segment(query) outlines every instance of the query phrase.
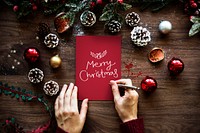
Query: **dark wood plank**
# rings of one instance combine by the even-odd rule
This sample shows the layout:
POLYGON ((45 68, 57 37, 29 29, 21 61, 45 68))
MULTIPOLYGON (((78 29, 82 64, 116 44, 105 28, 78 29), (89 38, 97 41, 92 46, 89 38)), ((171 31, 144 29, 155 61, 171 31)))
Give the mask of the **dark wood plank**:
MULTIPOLYGON (((130 40, 130 34, 131 28, 124 26, 119 34, 123 37, 122 44, 122 74, 123 78, 131 78, 135 86, 139 86, 142 79, 148 75, 154 77, 158 83, 158 88, 152 95, 147 95, 139 89, 140 96, 139 101, 139 116, 144 117, 145 129, 146 133, 168 132, 171 133, 186 133, 190 132, 195 133, 200 133, 200 81, 200 68, 200 58, 199 35, 189 38, 188 31, 191 25, 189 21, 188 16, 183 13, 183 8, 179 3, 168 7, 157 13, 152 13, 148 11, 143 12, 139 12, 136 7, 124 13, 124 15, 129 12, 134 11, 138 12, 141 18, 141 25, 148 28, 152 35, 152 40, 150 44, 144 48, 140 48, 133 46, 130 40), (177 57, 183 60, 185 64, 184 72, 174 78, 170 76, 167 67, 167 62, 173 57, 177 57), (165 51, 166 55, 165 59, 161 62, 157 64, 153 64, 148 61, 147 54, 153 47, 160 47, 165 51), (174 26, 172 31, 169 35, 162 37, 158 31, 158 25, 161 20, 170 20, 174 26), (132 75, 128 75, 125 65, 131 63, 135 66, 131 69, 132 75)), ((103 31, 103 22, 97 22, 93 28, 84 28, 77 19, 74 26, 66 33, 58 36, 63 40, 58 49, 52 50, 48 49, 35 38, 36 28, 39 22, 44 22, 50 25, 52 32, 56 33, 54 28, 53 21, 54 16, 45 17, 41 13, 21 20, 17 20, 15 14, 5 6, 1 5, 0 12, 0 51, 1 55, 0 62, 0 81, 19 87, 28 89, 36 93, 44 94, 42 88, 42 84, 50 79, 54 79, 61 86, 65 83, 75 82, 75 36, 80 34, 87 35, 110 35, 103 31), (23 53, 26 48, 32 46, 37 47, 41 53, 41 61, 36 65, 43 70, 45 74, 45 79, 43 83, 37 86, 30 84, 27 78, 27 74, 30 68, 34 67, 27 64, 23 57, 23 53), (62 67, 57 70, 53 70, 49 65, 49 60, 55 53, 59 54, 63 60, 62 67), (17 54, 12 54, 10 50, 16 50, 17 54), (19 61, 21 65, 16 65, 15 60, 19 61), (13 64, 16 69, 11 69, 13 64)), ((37 102, 23 103, 2 94, 0 97, 0 122, 11 116, 15 117, 17 121, 26 131, 36 128, 49 120, 49 116, 42 105, 37 102)), ((85 126, 83 132, 88 133, 115 133, 120 132, 119 127, 120 121, 114 108, 113 101, 90 101, 88 114, 85 126)), ((53 105, 55 97, 46 97, 53 105)))

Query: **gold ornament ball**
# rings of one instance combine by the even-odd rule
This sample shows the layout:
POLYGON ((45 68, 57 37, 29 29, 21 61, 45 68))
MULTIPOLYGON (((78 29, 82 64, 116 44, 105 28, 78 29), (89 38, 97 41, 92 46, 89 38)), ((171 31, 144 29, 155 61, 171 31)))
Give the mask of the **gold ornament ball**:
POLYGON ((50 62, 51 67, 56 68, 60 67, 62 60, 61 59, 58 55, 54 55, 56 56, 51 57, 50 62))

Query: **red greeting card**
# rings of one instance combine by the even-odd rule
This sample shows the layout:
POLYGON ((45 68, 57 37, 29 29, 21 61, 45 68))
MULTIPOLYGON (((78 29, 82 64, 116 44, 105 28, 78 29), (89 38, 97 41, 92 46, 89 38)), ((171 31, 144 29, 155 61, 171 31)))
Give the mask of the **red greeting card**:
POLYGON ((121 77, 121 37, 119 36, 77 36, 76 39, 76 84, 78 87, 78 99, 80 100, 84 100, 82 99, 87 98, 90 100, 113 100, 113 97, 111 88, 109 84, 110 80, 114 79, 120 79, 121 77))

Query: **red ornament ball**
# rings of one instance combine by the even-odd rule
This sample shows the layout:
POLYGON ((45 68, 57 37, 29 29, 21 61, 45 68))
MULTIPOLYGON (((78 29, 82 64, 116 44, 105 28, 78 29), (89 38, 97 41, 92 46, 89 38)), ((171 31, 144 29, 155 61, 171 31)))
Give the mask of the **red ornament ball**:
POLYGON ((118 2, 118 3, 122 4, 123 2, 123 0, 117 0, 118 2))
POLYGON ((16 12, 20 9, 19 8, 16 4, 13 8, 13 11, 16 12))
POLYGON ((170 74, 175 75, 177 75, 181 73, 184 69, 184 65, 183 61, 177 58, 173 57, 168 63, 168 69, 170 72, 170 74))
POLYGON ((39 50, 35 48, 31 47, 31 48, 26 49, 24 53, 24 56, 25 60, 29 62, 30 63, 34 63, 38 61, 40 56, 39 50))
POLYGON ((157 88, 157 82, 154 78, 147 76, 141 81, 141 89, 145 91, 146 92, 152 92, 156 90, 157 88))
POLYGON ((37 7, 34 3, 32 6, 32 10, 35 11, 37 10, 37 7))

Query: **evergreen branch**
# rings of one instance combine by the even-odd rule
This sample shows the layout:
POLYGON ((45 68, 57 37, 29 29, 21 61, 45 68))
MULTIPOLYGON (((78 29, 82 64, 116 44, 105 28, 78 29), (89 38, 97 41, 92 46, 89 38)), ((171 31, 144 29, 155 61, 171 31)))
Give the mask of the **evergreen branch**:
POLYGON ((102 14, 99 19, 99 21, 106 21, 105 26, 109 21, 114 20, 116 20, 120 22, 122 25, 123 21, 123 18, 121 14, 118 13, 121 11, 125 11, 131 8, 132 6, 132 5, 125 3, 120 3, 117 1, 113 3, 110 3, 106 4, 102 12, 102 14))

